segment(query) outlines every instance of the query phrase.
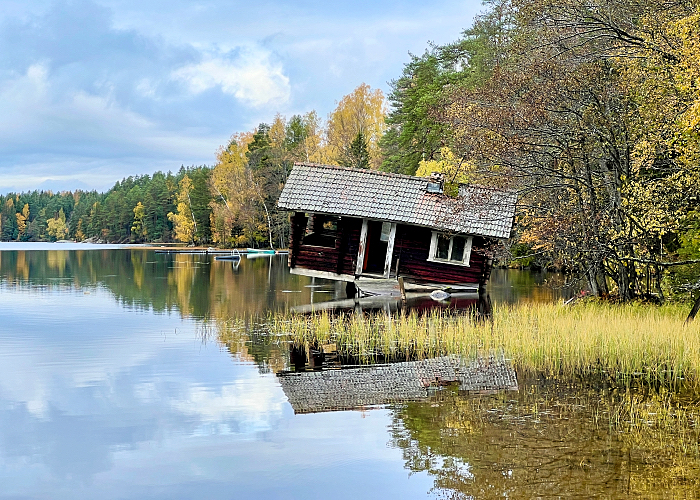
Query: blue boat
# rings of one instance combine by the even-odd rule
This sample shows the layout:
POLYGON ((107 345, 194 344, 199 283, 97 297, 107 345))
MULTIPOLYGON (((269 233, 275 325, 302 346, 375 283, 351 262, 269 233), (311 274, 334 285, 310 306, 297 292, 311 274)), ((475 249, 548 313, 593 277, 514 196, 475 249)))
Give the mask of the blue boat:
POLYGON ((235 249, 228 255, 221 255, 215 256, 215 260, 232 261, 239 261, 241 260, 241 256, 240 252, 236 249, 235 249))
POLYGON ((261 249, 247 248, 246 251, 247 254, 274 254, 277 252, 273 249, 261 249))

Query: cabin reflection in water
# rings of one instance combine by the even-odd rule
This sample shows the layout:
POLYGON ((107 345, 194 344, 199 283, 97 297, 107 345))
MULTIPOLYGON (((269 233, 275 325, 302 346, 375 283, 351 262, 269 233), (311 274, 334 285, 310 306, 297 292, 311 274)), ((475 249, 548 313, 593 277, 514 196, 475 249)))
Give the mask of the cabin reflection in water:
POLYGON ((500 354, 468 360, 456 355, 445 356, 428 359, 380 364, 368 366, 348 366, 343 364, 333 344, 311 351, 307 357, 304 347, 291 347, 291 360, 298 371, 284 371, 277 374, 283 390, 296 414, 357 409, 398 402, 425 400, 442 386, 456 384, 460 391, 479 392, 489 392, 501 390, 517 390, 516 374, 509 362, 500 354))
POLYGON ((311 304, 290 307, 290 311, 299 314, 311 314, 325 311, 338 312, 384 312, 388 313, 413 312, 420 314, 437 311, 471 313, 478 318, 489 318, 493 309, 489 294, 469 293, 448 294, 443 298, 436 298, 426 293, 408 293, 405 300, 397 297, 387 296, 377 296, 349 298, 318 302, 313 302, 313 293, 311 304))

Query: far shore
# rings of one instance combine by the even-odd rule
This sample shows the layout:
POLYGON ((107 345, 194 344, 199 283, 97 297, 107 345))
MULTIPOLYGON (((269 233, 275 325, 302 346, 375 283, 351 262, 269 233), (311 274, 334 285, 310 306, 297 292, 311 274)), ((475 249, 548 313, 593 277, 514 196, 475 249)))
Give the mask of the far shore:
MULTIPOLYGON (((248 248, 225 248, 210 246, 188 246, 183 243, 112 243, 101 241, 87 241, 59 240, 54 242, 46 241, 22 242, 13 241, 5 242, 0 242, 0 250, 41 250, 41 247, 50 247, 58 249, 111 249, 146 248, 150 250, 178 250, 198 252, 224 252, 237 250, 243 253, 248 248)), ((274 249, 278 252, 283 252, 288 249, 274 249)), ((268 248, 258 248, 255 250, 268 250, 268 248)))

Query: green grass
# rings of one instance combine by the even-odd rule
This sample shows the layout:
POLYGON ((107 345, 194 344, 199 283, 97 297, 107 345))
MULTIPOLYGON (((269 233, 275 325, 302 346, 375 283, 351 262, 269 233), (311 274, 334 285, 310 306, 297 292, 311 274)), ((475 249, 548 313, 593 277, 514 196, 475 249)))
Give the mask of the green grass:
POLYGON ((289 336, 294 342, 335 343, 340 348, 370 362, 374 355, 407 353, 412 356, 421 357, 452 353, 468 355, 502 349, 518 368, 534 370, 547 375, 604 373, 614 378, 635 376, 656 382, 684 380, 684 385, 700 386, 700 321, 684 326, 687 307, 673 304, 660 307, 641 304, 614 304, 592 301, 569 306, 550 304, 497 305, 491 321, 476 321, 470 315, 447 315, 438 313, 422 316, 414 314, 391 316, 385 314, 359 315, 330 315, 326 313, 309 316, 275 315, 267 319, 268 328, 276 335, 289 336))

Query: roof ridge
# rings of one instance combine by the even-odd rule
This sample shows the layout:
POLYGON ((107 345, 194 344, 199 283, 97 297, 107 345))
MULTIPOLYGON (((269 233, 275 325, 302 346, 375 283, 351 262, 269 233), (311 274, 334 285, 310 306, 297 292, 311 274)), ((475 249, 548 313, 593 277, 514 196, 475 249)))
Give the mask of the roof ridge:
MULTIPOLYGON (((411 175, 380 171, 379 170, 349 167, 335 165, 331 165, 312 162, 294 162, 294 166, 301 166, 316 167, 353 172, 378 175, 392 178, 396 178, 426 182, 430 181, 429 177, 411 176, 411 175)), ((490 186, 486 186, 481 184, 457 183, 459 187, 482 189, 496 192, 504 194, 517 194, 517 190, 509 188, 502 188, 490 186)))
POLYGON ((295 162, 293 166, 301 166, 318 167, 331 169, 348 171, 352 172, 363 173, 378 175, 397 178, 408 179, 419 181, 429 181, 429 178, 396 173, 391 172, 387 172, 371 169, 365 169, 324 164, 309 162, 295 162))

